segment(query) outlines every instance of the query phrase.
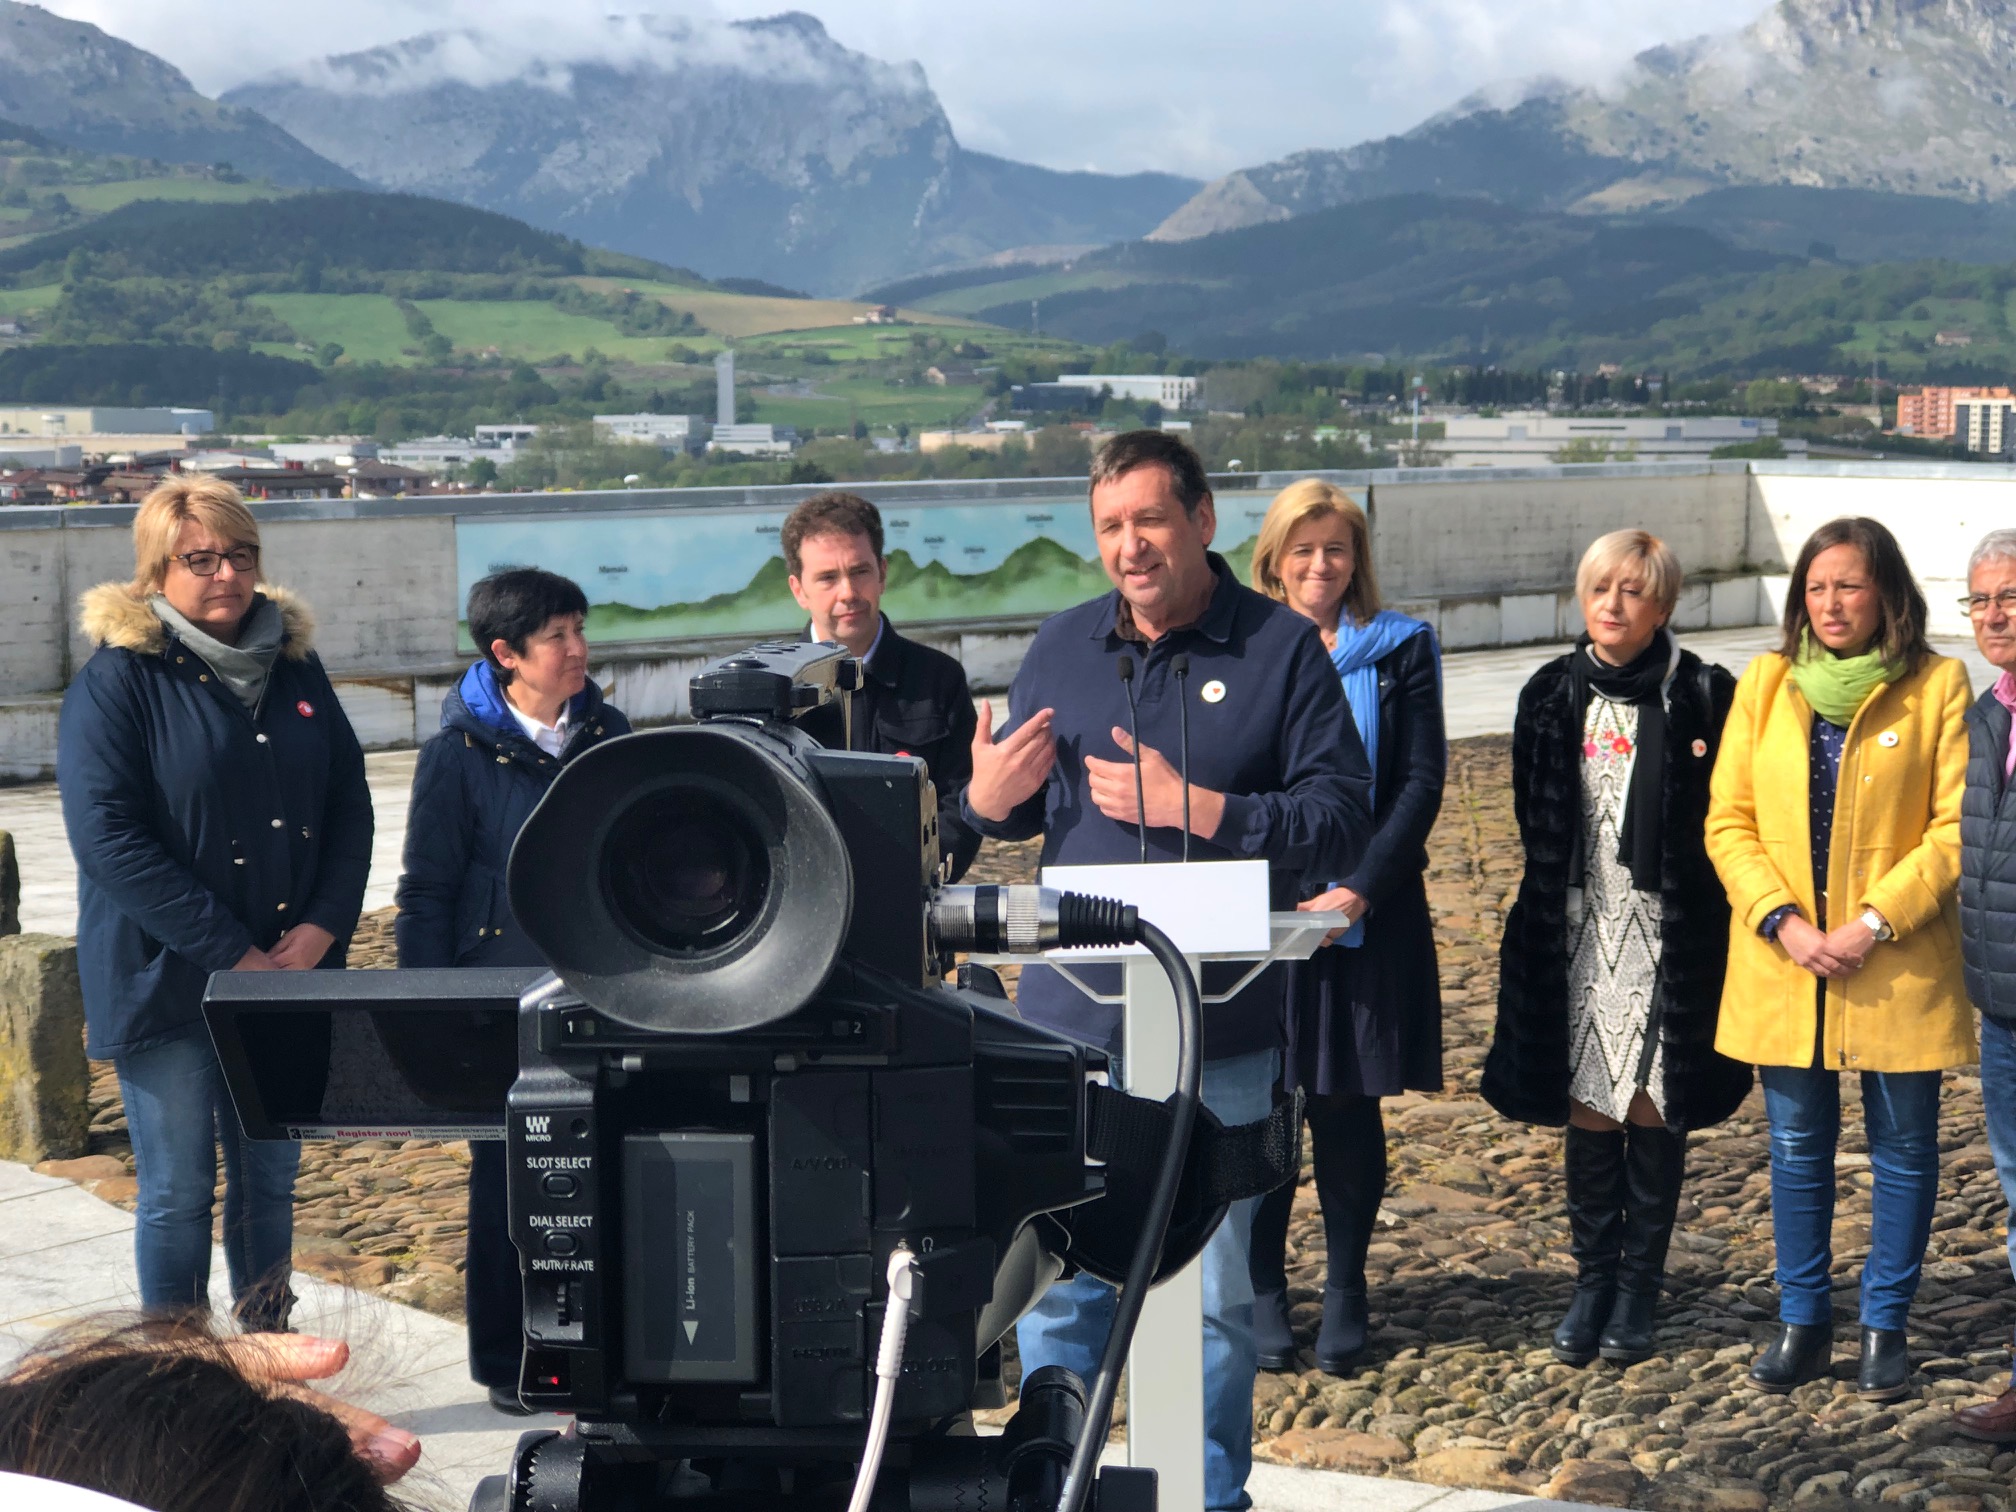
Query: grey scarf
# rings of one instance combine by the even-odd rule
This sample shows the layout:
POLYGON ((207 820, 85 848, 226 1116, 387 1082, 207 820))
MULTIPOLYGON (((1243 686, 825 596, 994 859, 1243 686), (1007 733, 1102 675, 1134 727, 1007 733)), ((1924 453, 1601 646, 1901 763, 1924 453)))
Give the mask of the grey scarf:
POLYGON ((248 710, 256 710, 284 638, 283 620, 277 605, 263 595, 255 595, 252 606, 241 623, 237 645, 227 645, 202 630, 176 611, 162 595, 154 594, 147 601, 159 618, 226 684, 248 710))

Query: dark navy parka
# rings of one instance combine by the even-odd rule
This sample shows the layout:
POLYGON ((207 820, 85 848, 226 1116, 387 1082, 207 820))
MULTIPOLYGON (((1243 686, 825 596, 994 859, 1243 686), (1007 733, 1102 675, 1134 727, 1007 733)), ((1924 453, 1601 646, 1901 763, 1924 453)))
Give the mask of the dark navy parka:
POLYGON ((280 607, 286 637, 254 712, 125 585, 107 583, 83 596, 81 628, 98 647, 67 690, 60 713, 57 770, 63 813, 78 872, 78 948, 90 1056, 109 1059, 201 1030, 200 1002, 210 974, 232 968, 252 948, 268 949, 296 922, 318 924, 335 938, 321 965, 340 968, 360 912, 370 864, 374 819, 360 745, 310 644, 313 624, 304 606, 280 588, 262 590, 280 607))
MULTIPOLYGON (((1126 694, 1117 671, 1122 655, 1134 659, 1140 741, 1179 766, 1180 738, 1174 656, 1186 654, 1191 783, 1226 794, 1224 818, 1212 842, 1191 837, 1192 860, 1263 859, 1270 865, 1273 908, 1294 908, 1304 875, 1350 876, 1372 831, 1369 767, 1334 667, 1312 622, 1240 583, 1221 556, 1211 554, 1217 585, 1202 619, 1146 645, 1118 634, 1118 590, 1050 617, 1040 627, 1012 684, 1004 736, 1042 708, 1052 708, 1057 759, 1045 786, 1000 823, 964 809, 966 821, 983 835, 1016 841, 1043 835, 1043 864, 1119 864, 1140 859, 1138 825, 1106 817, 1089 799, 1084 757, 1126 760, 1110 733, 1128 726, 1126 694)), ((1279 1046, 1283 974, 1274 967, 1227 1003, 1205 1007, 1205 1055, 1214 1059, 1279 1046)), ((1030 966, 1021 975, 1016 1001, 1022 1016, 1111 1049, 1118 1049, 1120 1009, 1096 1005, 1050 968, 1030 966)), ((1162 827, 1147 834, 1150 861, 1181 860, 1181 831, 1162 827)), ((1246 966, 1206 964, 1205 993, 1228 990, 1246 966)), ((1117 991, 1118 969, 1093 967, 1077 973, 1103 990, 1117 991)))
POLYGON ((1970 749, 1961 820, 1962 866, 1958 894, 1963 962, 1970 999, 1984 1015, 2003 1024, 2016 1023, 2016 784, 2004 779, 2012 717, 1990 688, 1966 714, 1970 749))
POLYGON ((570 702, 570 737, 561 757, 538 748, 515 719, 487 661, 471 666, 443 704, 441 730, 422 748, 416 768, 407 821, 395 933, 401 967, 540 966, 545 961, 513 919, 506 891, 506 865, 517 834, 564 764, 599 742, 630 732, 626 716, 605 702, 593 680, 570 702))

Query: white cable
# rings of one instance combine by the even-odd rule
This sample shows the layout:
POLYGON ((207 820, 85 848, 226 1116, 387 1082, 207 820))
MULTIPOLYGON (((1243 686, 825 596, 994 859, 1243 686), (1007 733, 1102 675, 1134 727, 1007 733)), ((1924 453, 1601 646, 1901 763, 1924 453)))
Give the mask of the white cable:
POLYGON ((915 1273, 913 1253, 900 1241, 890 1255, 887 1273, 888 1292, 875 1367, 877 1383, 866 1444, 847 1512, 867 1512, 885 1450, 902 1363, 915 1273))

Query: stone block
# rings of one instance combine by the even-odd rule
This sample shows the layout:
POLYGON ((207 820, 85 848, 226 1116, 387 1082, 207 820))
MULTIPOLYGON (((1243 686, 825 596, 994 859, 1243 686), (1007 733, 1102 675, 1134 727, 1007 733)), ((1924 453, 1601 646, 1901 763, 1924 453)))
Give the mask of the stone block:
POLYGON ((74 942, 66 938, 41 934, 0 935, 0 1158, 31 1164, 48 1159, 80 1157, 87 1150, 89 1073, 83 1046, 84 1021, 74 942))
POLYGON ((1576 1459, 1565 1462, 1547 1484, 1544 1493, 1548 1498, 1560 1501, 1619 1508, 1630 1507, 1643 1485, 1643 1478, 1633 1466, 1626 1462, 1576 1459))
POLYGON ((1520 1492, 1526 1492, 1530 1489, 1513 1475, 1507 1455, 1499 1450, 1471 1447, 1452 1447, 1433 1452, 1413 1464, 1413 1477, 1431 1484, 1453 1487, 1520 1492))
POLYGON ((0 829, 0 935, 12 935, 20 933, 19 915, 21 882, 16 851, 11 833, 0 829))
POLYGON ((1267 1446, 1268 1457, 1282 1463, 1313 1469, 1377 1474, 1411 1458, 1409 1446, 1400 1440, 1381 1435, 1332 1429, 1297 1429, 1283 1434, 1267 1446))

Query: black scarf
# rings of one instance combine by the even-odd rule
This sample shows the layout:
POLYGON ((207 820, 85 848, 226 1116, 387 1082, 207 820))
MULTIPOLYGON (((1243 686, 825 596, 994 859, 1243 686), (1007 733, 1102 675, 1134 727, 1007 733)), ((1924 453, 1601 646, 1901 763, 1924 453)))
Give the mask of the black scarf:
MULTIPOLYGON (((1632 704, 1637 710, 1636 756, 1620 832, 1618 862, 1630 871, 1634 890, 1659 893, 1663 852, 1663 806, 1667 757, 1666 712, 1663 691, 1677 660, 1677 646, 1669 630, 1662 628, 1643 652, 1627 665, 1614 666, 1597 658, 1587 633, 1578 638, 1570 660, 1575 715, 1574 734, 1579 745, 1591 698, 1598 694, 1613 702, 1632 704)), ((1581 887, 1586 871, 1586 837, 1582 837, 1574 848, 1569 885, 1581 887)))

